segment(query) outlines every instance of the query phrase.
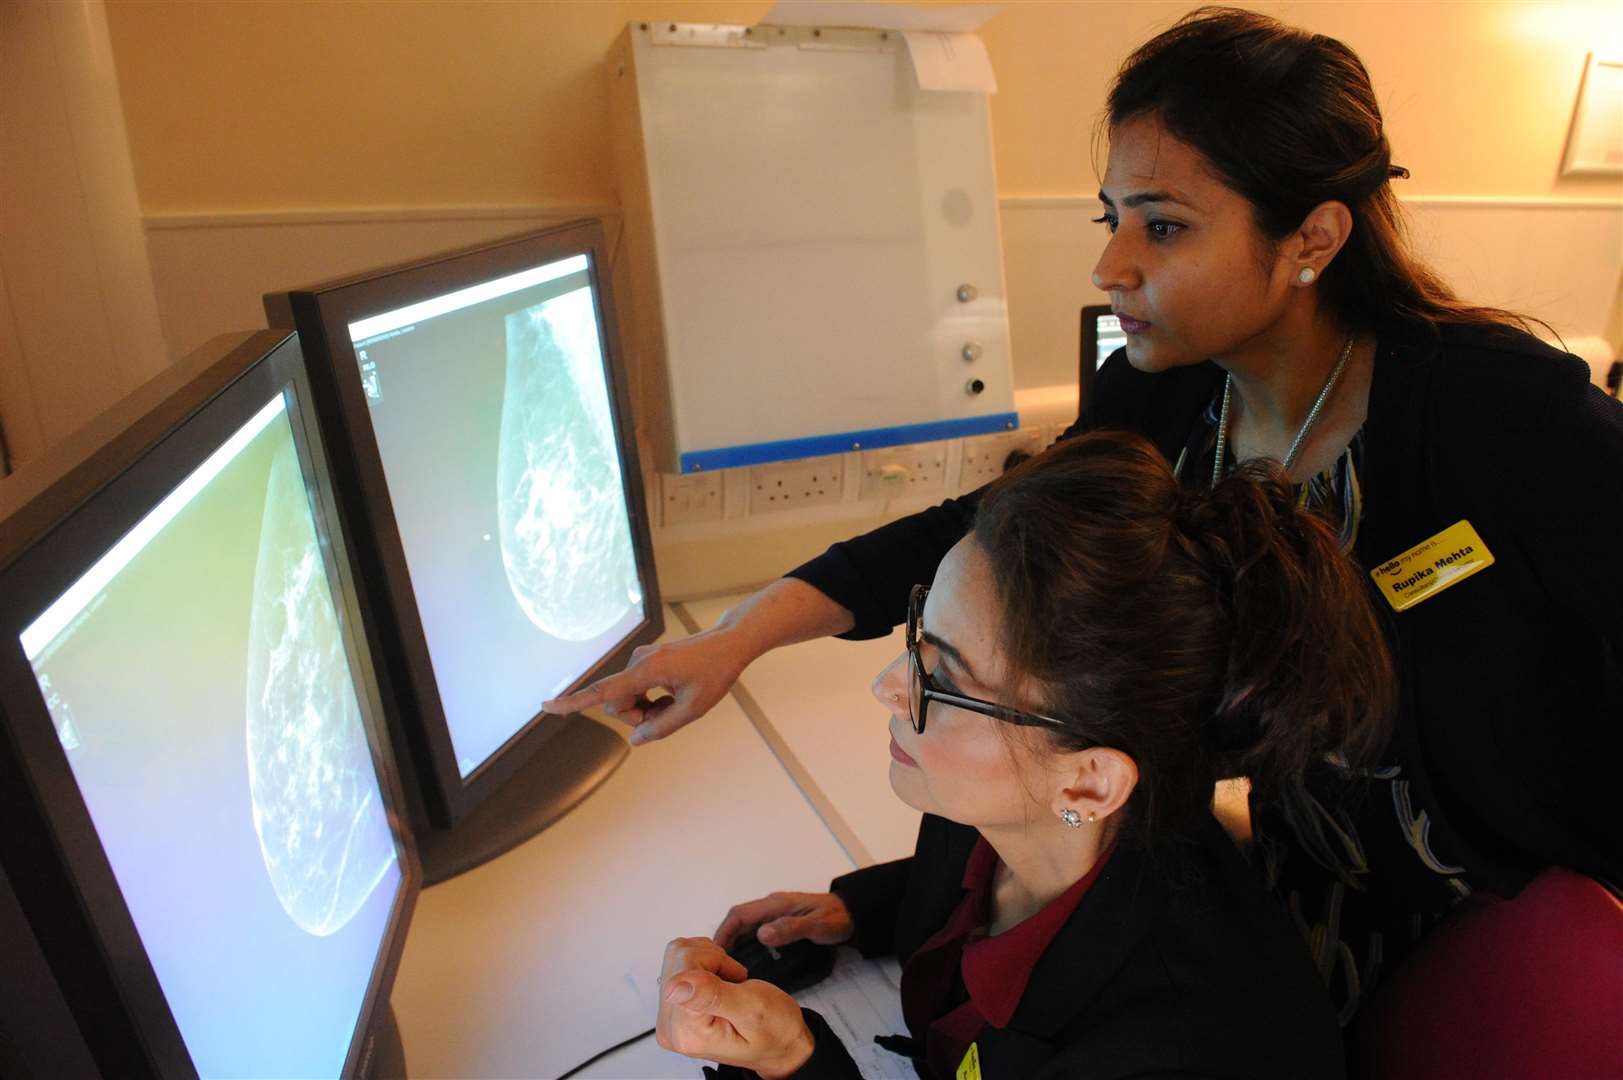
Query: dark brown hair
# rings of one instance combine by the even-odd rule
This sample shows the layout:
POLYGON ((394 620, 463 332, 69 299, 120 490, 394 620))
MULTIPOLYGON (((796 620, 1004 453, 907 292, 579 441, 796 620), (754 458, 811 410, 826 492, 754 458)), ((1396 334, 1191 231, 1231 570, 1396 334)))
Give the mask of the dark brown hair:
POLYGON ((1107 745, 1133 757, 1140 776, 1124 822, 1146 842, 1188 833, 1208 810, 1217 778, 1247 775, 1258 795, 1281 807, 1309 849, 1335 867, 1342 861, 1320 836, 1304 784, 1335 753, 1353 767, 1371 763, 1387 741, 1393 692, 1391 659, 1359 568, 1342 552, 1330 526, 1302 507, 1277 465, 1246 464, 1210 490, 1185 491, 1155 447, 1135 434, 1099 431, 1065 442, 1013 469, 988 488, 979 505, 972 532, 989 559, 1001 611, 1003 651, 1016 684, 1032 687, 1042 709, 1070 726, 1049 736, 1060 750, 1107 745))
POLYGON ((1118 73, 1107 98, 1107 123, 1112 130, 1131 118, 1154 114, 1168 133, 1202 153, 1224 183, 1251 203, 1258 230, 1273 243, 1296 231, 1314 206, 1336 200, 1348 206, 1354 221, 1352 235, 1319 280, 1328 309, 1350 327, 1408 340, 1434 338, 1437 324, 1504 325, 1530 330, 1528 319, 1513 312, 1465 303, 1414 253, 1392 185, 1391 151, 1368 72, 1355 53, 1339 40, 1294 28, 1264 15, 1232 8, 1203 6, 1131 53, 1118 73))

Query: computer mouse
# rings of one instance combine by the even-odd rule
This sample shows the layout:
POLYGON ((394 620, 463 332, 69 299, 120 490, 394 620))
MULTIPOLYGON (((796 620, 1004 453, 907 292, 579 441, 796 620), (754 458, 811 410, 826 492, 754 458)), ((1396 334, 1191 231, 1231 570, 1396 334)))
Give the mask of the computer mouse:
POLYGON ((766 981, 791 994, 819 982, 831 972, 834 959, 834 947, 818 944, 805 939, 781 946, 769 946, 762 943, 751 933, 736 940, 728 954, 745 967, 749 978, 766 981))

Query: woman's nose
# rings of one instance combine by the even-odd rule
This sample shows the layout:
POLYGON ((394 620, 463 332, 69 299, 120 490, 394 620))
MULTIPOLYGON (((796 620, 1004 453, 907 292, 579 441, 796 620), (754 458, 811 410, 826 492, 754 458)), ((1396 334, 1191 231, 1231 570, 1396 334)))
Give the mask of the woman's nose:
POLYGON ((909 719, 908 684, 908 655, 905 650, 876 676, 871 685, 872 693, 879 702, 901 719, 909 719))
POLYGON ((1133 290, 1141 286, 1142 280, 1120 231, 1112 235, 1094 268, 1091 278, 1093 285, 1102 291, 1113 293, 1133 290))

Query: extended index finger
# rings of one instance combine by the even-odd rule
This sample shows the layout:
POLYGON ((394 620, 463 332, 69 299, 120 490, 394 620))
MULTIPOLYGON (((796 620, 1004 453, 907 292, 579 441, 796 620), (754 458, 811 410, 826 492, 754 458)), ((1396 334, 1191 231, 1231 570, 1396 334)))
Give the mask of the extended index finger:
POLYGON ((605 699, 604 679, 598 681, 571 694, 544 701, 542 707, 548 713, 560 714, 576 712, 582 709, 602 705, 605 699))
POLYGON ((600 679, 571 694, 543 702, 543 710, 552 713, 565 713, 605 704, 611 711, 628 712, 635 708, 646 692, 658 685, 658 680, 644 672, 628 669, 600 679))

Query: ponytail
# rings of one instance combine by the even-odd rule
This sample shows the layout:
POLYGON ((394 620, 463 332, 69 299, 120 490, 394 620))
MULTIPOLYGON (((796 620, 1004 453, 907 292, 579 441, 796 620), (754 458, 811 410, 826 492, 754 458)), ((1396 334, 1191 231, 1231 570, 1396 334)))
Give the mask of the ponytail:
POLYGON ((1308 777, 1326 767, 1327 754, 1344 770, 1372 765, 1386 743, 1394 682, 1390 656, 1360 569, 1342 552, 1335 533, 1325 521, 1302 507, 1279 467, 1266 461, 1245 464, 1211 490, 1187 495, 1178 515, 1178 530, 1212 575, 1216 600, 1230 629, 1228 650, 1199 733, 1205 750, 1220 759, 1219 773, 1247 777, 1260 798, 1279 808, 1306 848, 1328 867, 1343 869, 1351 853, 1327 836, 1325 812, 1307 792, 1308 777))
POLYGON ((1216 779, 1246 775, 1259 795, 1280 805, 1308 846, 1333 866, 1346 861, 1324 838, 1305 783, 1330 755, 1354 767, 1371 763, 1386 743, 1393 690, 1392 663, 1361 572, 1341 550, 1330 526, 1300 506, 1278 466, 1249 463, 1209 491, 1185 492, 1157 450, 1134 434, 1097 432, 1059 445, 1006 474, 984 494, 973 533, 988 556, 1000 603, 1005 658, 1011 669, 1041 689, 1044 709, 1069 725, 1053 737, 1062 750, 1105 744, 1132 756, 1140 775, 1125 821, 1145 843, 1184 832, 1208 812, 1216 779))

